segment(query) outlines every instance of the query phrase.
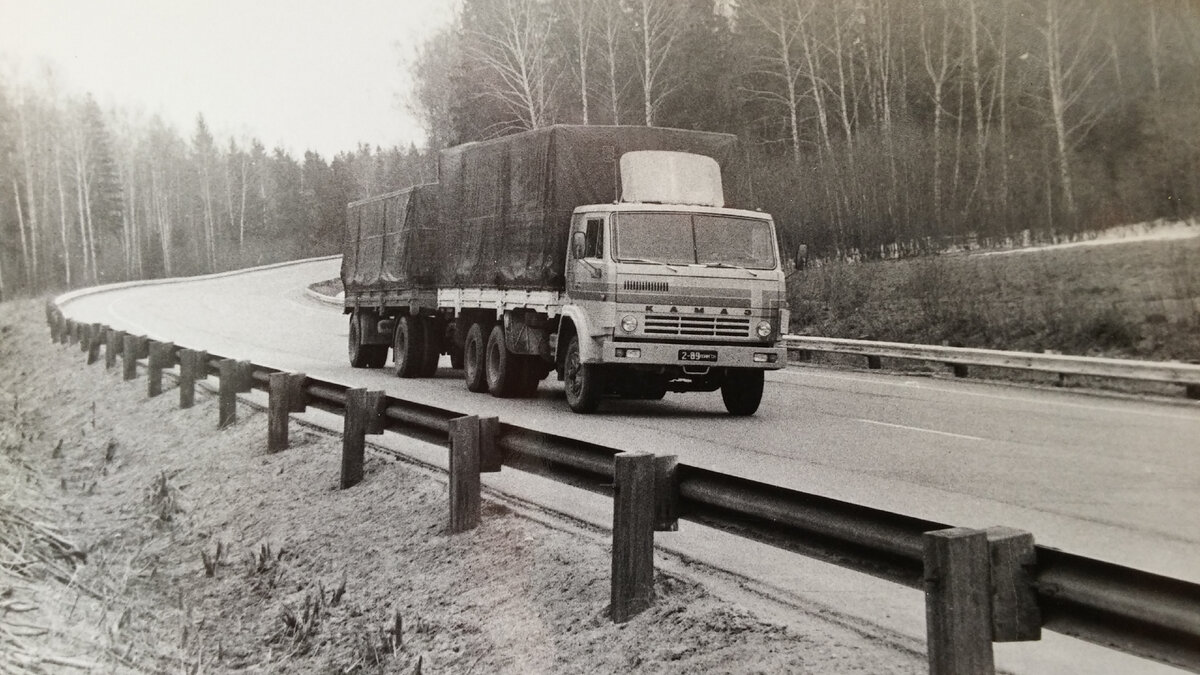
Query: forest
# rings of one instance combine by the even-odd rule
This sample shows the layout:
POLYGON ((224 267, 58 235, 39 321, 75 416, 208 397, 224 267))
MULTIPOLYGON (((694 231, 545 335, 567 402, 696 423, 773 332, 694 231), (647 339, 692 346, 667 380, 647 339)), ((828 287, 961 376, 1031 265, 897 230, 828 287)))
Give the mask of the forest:
POLYGON ((658 125, 738 134, 756 205, 775 215, 788 256, 804 243, 809 257, 853 260, 920 255, 956 246, 1018 245, 1159 218, 1180 219, 1200 213, 1200 8, 1191 0, 465 0, 453 21, 422 44, 397 46, 411 58, 412 92, 402 92, 427 129, 425 148, 350 148, 328 160, 309 151, 299 160, 252 139, 215 139, 201 116, 187 133, 119 110, 101 111, 89 95, 62 95, 45 79, 0 84, 0 292, 37 291, 133 278, 191 274, 336 251, 348 200, 436 179, 435 152, 444 147, 557 123, 658 125))

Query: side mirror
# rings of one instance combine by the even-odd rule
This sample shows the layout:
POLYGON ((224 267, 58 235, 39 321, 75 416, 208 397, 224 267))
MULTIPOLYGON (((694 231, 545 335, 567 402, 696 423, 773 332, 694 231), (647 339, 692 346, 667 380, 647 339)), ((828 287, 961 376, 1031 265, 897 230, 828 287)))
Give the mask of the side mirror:
POLYGON ((572 256, 575 259, 581 259, 585 257, 586 244, 585 233, 581 231, 577 231, 572 234, 571 244, 572 256))

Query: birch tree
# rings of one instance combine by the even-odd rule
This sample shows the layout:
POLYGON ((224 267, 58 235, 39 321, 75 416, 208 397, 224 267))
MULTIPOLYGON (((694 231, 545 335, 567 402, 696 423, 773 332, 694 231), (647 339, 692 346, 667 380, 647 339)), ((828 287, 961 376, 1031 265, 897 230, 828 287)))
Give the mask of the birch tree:
POLYGON ((668 68, 675 43, 681 32, 682 4, 674 0, 632 0, 635 28, 636 49, 639 60, 638 73, 642 85, 644 120, 645 126, 654 126, 656 113, 663 102, 674 90, 677 85, 677 76, 668 68))
POLYGON ((487 131, 497 134, 515 130, 539 128, 553 123, 552 101, 559 78, 551 53, 551 15, 540 0, 494 0, 485 4, 479 27, 471 32, 471 56, 490 76, 483 83, 483 95, 499 102, 512 117, 487 131))

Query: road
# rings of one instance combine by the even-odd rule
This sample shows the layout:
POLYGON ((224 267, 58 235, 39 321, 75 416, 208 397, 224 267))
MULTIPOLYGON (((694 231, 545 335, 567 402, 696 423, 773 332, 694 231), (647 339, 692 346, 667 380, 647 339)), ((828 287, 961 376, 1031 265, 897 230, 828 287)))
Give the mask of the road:
POLYGON ((763 404, 754 418, 729 418, 717 394, 671 394, 662 402, 607 401, 599 415, 578 416, 566 409, 560 382, 543 381, 537 400, 504 400, 467 392, 446 359, 434 380, 399 380, 389 372, 350 369, 346 357, 347 320, 338 309, 314 301, 302 292, 308 284, 337 276, 339 260, 325 260, 230 276, 123 289, 80 297, 64 306, 66 315, 257 362, 473 414, 499 415, 503 421, 630 450, 678 454, 683 462, 819 494, 961 526, 1005 525, 1033 531, 1039 543, 1192 581, 1200 580, 1200 406, 1193 402, 1156 402, 966 381, 797 367, 769 374, 763 404))

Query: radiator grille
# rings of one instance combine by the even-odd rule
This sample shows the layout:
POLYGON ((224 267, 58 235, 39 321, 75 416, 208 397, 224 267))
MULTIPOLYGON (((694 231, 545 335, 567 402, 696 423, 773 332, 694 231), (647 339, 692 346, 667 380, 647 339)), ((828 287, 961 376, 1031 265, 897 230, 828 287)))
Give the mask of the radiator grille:
POLYGON ((662 281, 625 280, 623 284, 623 289, 630 291, 655 292, 664 293, 669 291, 668 282, 662 281))
POLYGON ((679 314, 646 314, 644 333, 650 335, 701 336, 726 337, 748 337, 750 328, 750 318, 723 315, 679 314))

